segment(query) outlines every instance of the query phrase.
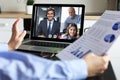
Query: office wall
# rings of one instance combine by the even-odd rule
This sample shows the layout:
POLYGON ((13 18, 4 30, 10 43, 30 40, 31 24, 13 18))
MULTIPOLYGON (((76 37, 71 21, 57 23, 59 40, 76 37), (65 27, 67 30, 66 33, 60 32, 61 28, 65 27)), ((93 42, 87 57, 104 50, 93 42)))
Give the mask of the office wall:
MULTIPOLYGON (((107 7, 107 0, 35 0, 35 3, 58 3, 62 4, 60 3, 65 4, 73 4, 71 3, 78 4, 78 3, 81 4, 85 4, 86 8, 86 12, 89 13, 97 13, 104 12, 104 11, 107 7)), ((25 11, 26 9, 26 3, 25 5, 26 0, 0 0, 0 5, 2 9, 2 11, 25 11)))
POLYGON ((0 4, 2 12, 3 11, 25 11, 25 0, 0 0, 0 4), (22 2, 21 3, 21 1, 22 1, 22 2))
POLYGON ((36 0, 36 3, 56 3, 69 4, 75 3, 76 4, 85 4, 86 8, 86 12, 89 13, 99 13, 104 12, 107 8, 107 0, 41 0, 43 1, 39 0, 36 0))

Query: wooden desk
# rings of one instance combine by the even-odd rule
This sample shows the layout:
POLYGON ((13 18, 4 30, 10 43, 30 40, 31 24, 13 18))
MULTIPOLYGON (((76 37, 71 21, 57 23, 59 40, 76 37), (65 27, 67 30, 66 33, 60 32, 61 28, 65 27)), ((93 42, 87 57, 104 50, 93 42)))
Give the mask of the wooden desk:
POLYGON ((29 15, 24 12, 3 12, 1 13, 0 14, 0 18, 32 18, 32 15, 29 15))

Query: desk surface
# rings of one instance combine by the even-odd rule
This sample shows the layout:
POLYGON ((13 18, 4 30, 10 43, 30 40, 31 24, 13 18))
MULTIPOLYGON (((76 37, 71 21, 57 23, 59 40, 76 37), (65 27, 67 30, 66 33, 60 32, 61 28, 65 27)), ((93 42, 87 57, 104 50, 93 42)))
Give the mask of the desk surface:
POLYGON ((1 13, 0 14, 0 18, 31 18, 32 16, 33 15, 27 14, 24 12, 3 12, 1 13))

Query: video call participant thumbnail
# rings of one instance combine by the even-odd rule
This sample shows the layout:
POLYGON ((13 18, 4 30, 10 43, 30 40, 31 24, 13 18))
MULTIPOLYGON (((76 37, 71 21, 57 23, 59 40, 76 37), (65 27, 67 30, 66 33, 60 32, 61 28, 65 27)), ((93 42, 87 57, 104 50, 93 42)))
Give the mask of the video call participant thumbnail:
POLYGON ((77 30, 77 25, 74 23, 70 23, 67 28, 66 33, 61 35, 61 39, 63 39, 76 40, 78 37, 79 39, 79 34, 77 32, 78 28, 77 30))
POLYGON ((76 14, 75 8, 74 7, 70 7, 69 6, 68 11, 69 14, 64 23, 64 28, 63 32, 65 33, 69 24, 71 23, 80 24, 81 16, 76 14))
POLYGON ((55 14, 55 10, 52 8, 48 8, 46 12, 46 17, 48 18, 41 20, 41 21, 38 27, 37 33, 38 35, 37 34, 38 37, 47 38, 57 37, 57 36, 60 32, 60 22, 56 21, 55 20, 54 18, 55 14))

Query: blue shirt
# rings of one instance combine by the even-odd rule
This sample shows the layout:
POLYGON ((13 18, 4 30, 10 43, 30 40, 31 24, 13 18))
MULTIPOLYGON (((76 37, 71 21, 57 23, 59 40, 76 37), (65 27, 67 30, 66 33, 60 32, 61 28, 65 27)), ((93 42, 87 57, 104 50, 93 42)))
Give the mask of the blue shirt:
POLYGON ((6 43, 0 43, 0 51, 8 51, 8 44, 6 43))
POLYGON ((70 23, 74 23, 77 24, 75 25, 80 24, 81 20, 81 16, 80 15, 76 15, 76 13, 71 19, 70 15, 68 18, 67 16, 67 20, 66 18, 64 25, 65 23, 65 28, 67 28, 67 27, 70 23))
POLYGON ((5 52, 0 52, 0 80, 76 80, 80 79, 78 80, 84 79, 86 78, 88 74, 87 71, 87 67, 85 61, 82 59, 77 60, 63 61, 54 61, 46 59, 33 55, 25 53, 18 52, 12 51, 7 52, 9 51, 5 52))

